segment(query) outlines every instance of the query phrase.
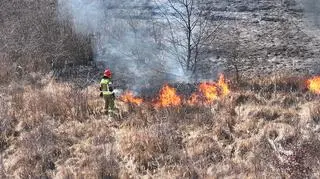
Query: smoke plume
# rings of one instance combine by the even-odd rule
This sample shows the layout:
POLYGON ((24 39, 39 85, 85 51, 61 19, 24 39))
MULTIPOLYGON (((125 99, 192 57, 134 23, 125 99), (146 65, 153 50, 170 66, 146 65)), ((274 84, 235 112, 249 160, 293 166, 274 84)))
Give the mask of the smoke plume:
POLYGON ((126 79, 125 83, 132 89, 137 90, 138 86, 152 85, 156 79, 160 83, 159 79, 166 80, 185 80, 182 68, 174 58, 166 52, 163 38, 165 35, 161 26, 155 19, 153 11, 154 7, 148 0, 142 1, 120 0, 58 0, 60 20, 65 20, 67 19, 71 21, 76 32, 92 36, 94 40, 95 62, 103 62, 104 66, 110 67, 114 72, 115 77, 126 79))
POLYGON ((301 3, 303 4, 305 17, 307 17, 309 23, 315 27, 320 28, 320 0, 302 0, 301 3))

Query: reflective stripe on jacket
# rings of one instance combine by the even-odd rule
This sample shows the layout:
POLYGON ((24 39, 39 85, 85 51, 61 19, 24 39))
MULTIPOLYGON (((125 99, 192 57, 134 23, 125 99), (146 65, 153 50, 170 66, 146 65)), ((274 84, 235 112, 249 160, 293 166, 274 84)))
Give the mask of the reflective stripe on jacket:
POLYGON ((100 83, 101 87, 101 91, 103 94, 104 95, 109 95, 113 93, 109 90, 109 85, 113 84, 112 83, 110 79, 107 79, 103 78, 100 83))

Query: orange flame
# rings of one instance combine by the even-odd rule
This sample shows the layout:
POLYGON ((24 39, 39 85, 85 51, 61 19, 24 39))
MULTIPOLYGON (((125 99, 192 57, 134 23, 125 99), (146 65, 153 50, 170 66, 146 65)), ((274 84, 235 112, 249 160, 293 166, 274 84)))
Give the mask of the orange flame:
POLYGON ((199 87, 198 88, 198 92, 192 94, 191 98, 188 100, 188 104, 193 105, 197 104, 198 103, 203 102, 207 104, 211 103, 216 100, 220 98, 218 97, 223 97, 227 96, 230 92, 230 90, 228 85, 226 82, 223 74, 221 74, 219 78, 219 79, 218 83, 212 82, 208 82, 200 83, 199 87))
POLYGON ((206 101, 204 102, 209 103, 210 103, 214 101, 215 100, 217 100, 219 96, 218 95, 218 88, 216 84, 214 83, 210 83, 206 82, 208 83, 201 83, 199 86, 199 90, 203 96, 204 96, 206 101))
POLYGON ((221 74, 219 78, 218 85, 220 87, 221 91, 221 96, 223 97, 227 96, 230 92, 230 90, 228 84, 226 82, 223 74, 221 74))
POLYGON ((190 98, 187 102, 189 105, 196 105, 199 101, 199 95, 195 93, 193 93, 190 98))
MULTIPOLYGON (((221 74, 217 83, 215 82, 204 82, 199 84, 197 92, 193 93, 190 98, 185 102, 190 105, 195 105, 200 103, 209 104, 219 99, 219 98, 227 96, 230 92, 229 86, 226 82, 223 74, 221 74)), ((171 87, 167 84, 162 87, 162 88, 159 93, 159 96, 157 100, 154 104, 154 106, 158 108, 160 107, 164 107, 177 106, 181 105, 183 101, 181 97, 177 95, 176 89, 171 87)), ((120 98, 123 102, 139 105, 143 103, 143 99, 135 97, 132 92, 128 91, 126 91, 120 98)), ((318 91, 320 94, 320 84, 318 87, 318 91)), ((319 76, 319 80, 320 82, 320 78, 319 76)))
POLYGON ((143 101, 143 99, 135 97, 134 96, 132 92, 128 91, 126 91, 120 98, 121 100, 127 103, 131 103, 133 104, 140 105, 143 101))
POLYGON ((308 80, 307 83, 308 89, 312 92, 318 94, 320 94, 320 76, 315 76, 317 77, 314 77, 308 80))
POLYGON ((181 97, 176 94, 176 89, 171 87, 170 86, 166 84, 160 91, 159 98, 157 102, 155 104, 156 107, 163 107, 176 106, 181 105, 182 99, 181 101, 181 97))

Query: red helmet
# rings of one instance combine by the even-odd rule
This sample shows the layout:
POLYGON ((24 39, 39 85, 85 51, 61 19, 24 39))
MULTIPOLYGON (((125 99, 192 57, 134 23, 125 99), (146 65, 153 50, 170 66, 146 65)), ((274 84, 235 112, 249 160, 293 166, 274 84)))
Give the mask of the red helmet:
POLYGON ((104 72, 104 77, 111 78, 112 74, 110 69, 106 69, 104 72))

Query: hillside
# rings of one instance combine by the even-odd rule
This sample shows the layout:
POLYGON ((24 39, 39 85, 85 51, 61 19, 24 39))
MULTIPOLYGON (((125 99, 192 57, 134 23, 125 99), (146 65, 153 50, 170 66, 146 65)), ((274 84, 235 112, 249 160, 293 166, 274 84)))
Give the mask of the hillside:
MULTIPOLYGON (((314 75, 318 73, 319 43, 318 37, 319 29, 314 19, 316 12, 309 12, 311 1, 285 1, 273 0, 251 1, 216 1, 212 0, 202 4, 206 11, 205 16, 212 23, 212 27, 220 26, 203 52, 204 59, 199 64, 199 75, 205 79, 215 78, 218 72, 225 72, 234 76, 236 64, 240 74, 245 77, 268 74, 275 74, 279 71, 299 75, 314 75)), ((123 3, 111 2, 106 6, 107 16, 111 18, 110 23, 116 27, 112 27, 106 32, 99 32, 99 38, 104 40, 98 48, 96 59, 97 63, 113 67, 119 71, 119 80, 131 79, 123 83, 137 82, 134 78, 144 78, 149 75, 151 79, 144 79, 144 81, 155 81, 158 77, 158 81, 179 80, 187 81, 180 69, 172 57, 168 56, 157 56, 164 53, 152 44, 152 38, 156 35, 165 39, 167 31, 160 32, 156 31, 149 32, 158 19, 162 17, 161 4, 148 1, 123 1, 123 3), (117 32, 120 37, 109 37, 108 33, 114 33, 118 28, 128 28, 123 32, 117 32), (131 32, 131 28, 136 28, 136 39, 131 32), (127 27, 126 23, 132 24, 127 27)))
MULTIPOLYGON (((42 178, 73 179, 138 178, 320 178, 320 107, 319 103, 320 85, 319 68, 319 34, 318 7, 315 0, 298 1, 288 0, 216 0, 200 1, 197 12, 202 12, 201 16, 195 16, 215 30, 198 46, 201 50, 189 54, 195 59, 199 56, 193 76, 178 58, 168 52, 174 48, 186 46, 178 40, 172 46, 169 31, 180 38, 184 29, 179 29, 179 21, 171 21, 176 17, 173 9, 163 16, 166 1, 111 0, 107 1, 67 0, 34 1, 20 0, 4 0, 0 5, 0 45, 0 76, 0 178, 42 178), (99 81, 106 66, 112 69, 116 92, 116 109, 114 114, 105 115, 103 98, 99 97, 99 81)), ((200 25, 190 40, 195 42, 201 31, 200 25)), ((183 53, 178 56, 189 56, 183 53)))

